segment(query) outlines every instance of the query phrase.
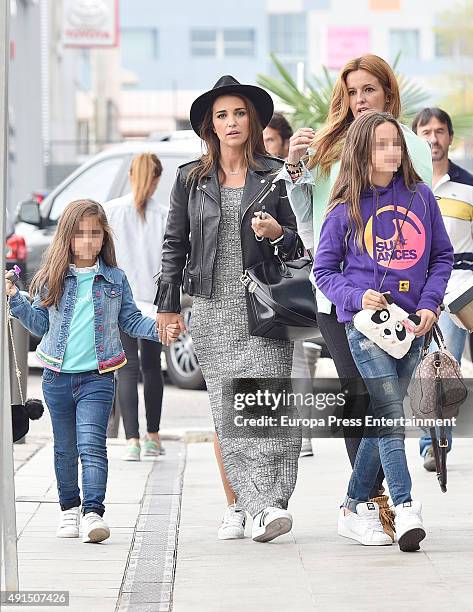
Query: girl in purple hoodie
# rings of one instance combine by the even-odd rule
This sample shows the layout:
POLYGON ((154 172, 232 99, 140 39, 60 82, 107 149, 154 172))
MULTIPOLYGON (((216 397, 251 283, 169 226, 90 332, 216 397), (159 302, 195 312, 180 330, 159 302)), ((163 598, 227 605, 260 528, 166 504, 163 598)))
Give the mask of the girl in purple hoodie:
POLYGON ((370 394, 370 416, 378 420, 373 436, 363 437, 358 450, 345 501, 340 511, 337 533, 366 545, 389 545, 393 540, 382 529, 377 503, 367 501, 381 462, 394 506, 397 538, 401 551, 418 551, 420 541, 425 537, 420 502, 411 500, 411 482, 404 448, 403 401, 410 380, 420 357, 424 336, 436 321, 453 265, 453 251, 435 197, 414 170, 400 126, 390 114, 375 111, 362 114, 349 128, 342 153, 340 174, 334 186, 322 229, 314 266, 317 287, 335 304, 339 322, 345 323, 347 337, 353 358, 370 394), (354 327, 352 317, 363 308, 378 311, 381 320, 389 316, 384 293, 388 293, 396 305, 415 317, 415 337, 407 354, 400 359, 395 359, 354 327))

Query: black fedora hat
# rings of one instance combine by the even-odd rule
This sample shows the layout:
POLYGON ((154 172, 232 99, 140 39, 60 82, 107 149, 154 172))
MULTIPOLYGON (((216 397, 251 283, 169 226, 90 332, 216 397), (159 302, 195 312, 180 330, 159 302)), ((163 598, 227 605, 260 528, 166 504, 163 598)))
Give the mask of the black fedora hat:
POLYGON ((224 75, 215 84, 212 89, 199 96, 192 104, 190 111, 190 121, 193 129, 200 137, 200 130, 205 114, 210 106, 217 97, 230 94, 242 95, 248 98, 254 105, 263 128, 269 123, 273 114, 274 106, 271 96, 263 89, 257 86, 241 84, 233 77, 229 75, 224 75))

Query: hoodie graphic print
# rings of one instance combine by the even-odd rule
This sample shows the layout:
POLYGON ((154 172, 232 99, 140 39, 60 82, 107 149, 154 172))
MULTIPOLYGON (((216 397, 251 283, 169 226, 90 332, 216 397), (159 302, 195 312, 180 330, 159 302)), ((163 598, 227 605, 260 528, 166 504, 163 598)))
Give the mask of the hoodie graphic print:
POLYGON ((354 232, 350 228, 346 205, 341 204, 329 213, 323 224, 314 264, 314 271, 317 287, 336 305, 338 321, 347 323, 362 307, 362 297, 367 289, 390 291, 394 302, 409 313, 425 308, 435 312, 442 302, 453 264, 453 252, 435 196, 425 184, 419 183, 414 194, 405 187, 402 176, 396 176, 386 188, 367 189, 361 194, 360 205, 364 228, 362 253, 355 243, 354 232))

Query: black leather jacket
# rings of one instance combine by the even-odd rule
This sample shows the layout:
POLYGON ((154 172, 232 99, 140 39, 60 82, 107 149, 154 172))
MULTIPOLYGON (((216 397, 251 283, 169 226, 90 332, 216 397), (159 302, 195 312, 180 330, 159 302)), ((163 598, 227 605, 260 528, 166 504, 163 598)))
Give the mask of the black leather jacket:
MULTIPOLYGON (((158 287, 155 302, 159 312, 180 312, 180 287, 190 295, 210 298, 212 290, 214 262, 217 248, 217 237, 220 218, 220 191, 217 169, 199 180, 195 179, 186 184, 187 175, 197 164, 198 160, 179 166, 172 191, 162 254, 162 267, 157 280, 158 287)), ((274 248, 267 239, 258 242, 251 227, 252 214, 261 209, 262 203, 283 228, 284 237, 278 244, 279 255, 284 259, 293 259, 301 245, 296 230, 296 220, 289 203, 283 181, 272 182, 282 165, 281 160, 267 156, 255 156, 260 169, 248 171, 240 211, 240 234, 242 250, 242 260, 241 272, 259 262, 274 257, 274 248)))

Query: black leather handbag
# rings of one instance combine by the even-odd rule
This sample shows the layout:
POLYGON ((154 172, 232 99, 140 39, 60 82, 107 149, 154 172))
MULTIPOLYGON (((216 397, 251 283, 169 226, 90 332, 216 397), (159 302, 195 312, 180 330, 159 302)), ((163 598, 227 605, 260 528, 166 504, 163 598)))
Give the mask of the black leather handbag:
POLYGON ((305 256, 293 261, 284 262, 276 255, 273 259, 261 262, 246 270, 240 280, 246 289, 246 295, 249 330, 250 335, 275 339, 288 340, 301 340, 310 338, 314 336, 314 330, 317 326, 315 298, 309 276, 313 263, 311 256, 305 256))

